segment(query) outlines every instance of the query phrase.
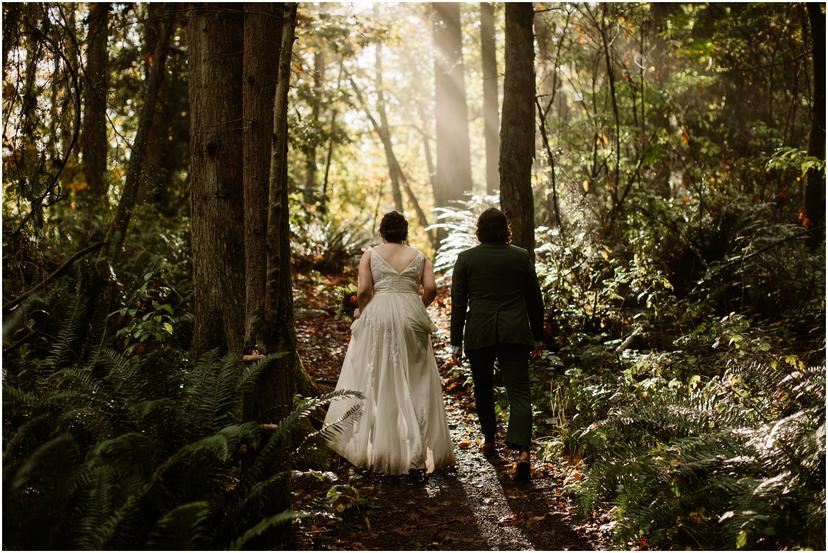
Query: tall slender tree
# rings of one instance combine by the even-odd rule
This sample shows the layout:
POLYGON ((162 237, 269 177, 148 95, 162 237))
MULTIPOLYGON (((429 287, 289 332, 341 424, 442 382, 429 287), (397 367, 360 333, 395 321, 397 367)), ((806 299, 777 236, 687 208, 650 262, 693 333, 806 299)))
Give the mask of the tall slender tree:
POLYGON ((283 5, 268 3, 245 3, 245 36, 243 67, 244 78, 243 91, 243 156, 245 251, 246 318, 245 325, 245 341, 248 347, 263 351, 264 344, 255 344, 253 326, 263 320, 267 277, 267 259, 266 236, 267 228, 271 138, 273 131, 273 112, 279 54, 281 45, 283 5))
POLYGON ((214 4, 197 4, 190 7, 188 24, 189 88, 191 127, 191 202, 193 269, 193 283, 195 299, 195 325, 192 347, 196 355, 215 347, 222 351, 241 353, 244 340, 244 256, 238 252, 244 242, 243 223, 242 109, 243 43, 244 31, 243 12, 239 4, 214 4))
POLYGON ((504 93, 500 134, 500 160, 499 164, 501 197, 501 206, 511 224, 513 244, 526 248, 533 256, 534 248, 534 203, 531 184, 531 171, 535 145, 534 122, 535 92, 533 30, 533 7, 531 3, 507 3, 506 8, 506 27, 504 93))
POLYGON ((480 22, 482 71, 483 79, 483 99, 484 131, 486 158, 486 182, 488 194, 494 194, 499 190, 498 157, 499 153, 498 118, 498 79, 495 40, 494 7, 492 3, 482 2, 480 6, 481 13, 480 22))
MULTIPOLYGON (((400 177, 398 171, 395 170, 396 164, 390 140, 390 131, 385 104, 384 92, 382 58, 382 41, 377 41, 375 48, 375 81, 377 92, 377 108, 379 116, 379 126, 377 126, 375 121, 368 110, 367 104, 363 104, 366 111, 383 143, 390 173, 391 187, 395 208, 399 212, 403 212, 402 194, 400 184, 400 177)), ((374 13, 376 18, 377 12, 376 3, 374 6, 374 13)))
POLYGON ((472 190, 470 155, 468 112, 466 99, 465 75, 462 54, 462 38, 460 4, 455 2, 433 3, 433 29, 435 49, 435 103, 436 125, 436 179, 438 195, 435 199, 435 206, 445 206, 451 201, 461 199, 464 193, 472 190))
MULTIPOLYGON (((824 161, 825 157, 826 124, 825 53, 825 14, 823 10, 826 4, 820 3, 808 3, 807 7, 810 24, 810 31, 813 53, 813 65, 814 87, 811 128, 810 132, 808 154, 824 161)), ((812 169, 808 172, 805 194, 805 210, 811 225, 815 227, 825 225, 825 170, 819 171, 812 169)), ((823 229, 818 236, 812 235, 811 242, 818 244, 825 231, 823 229)))
MULTIPOLYGON (((322 106, 322 96, 326 63, 325 52, 320 46, 313 54, 313 86, 311 94, 311 122, 316 127, 321 127, 320 119, 322 106)), ((318 138, 314 135, 309 137, 305 152, 306 156, 305 165, 305 173, 304 200, 307 206, 315 200, 317 193, 317 142, 318 138)))
POLYGON ((81 147, 84 174, 87 186, 82 196, 90 205, 108 206, 105 196, 108 189, 108 183, 106 178, 107 152, 108 148, 107 133, 106 104, 108 85, 108 22, 110 2, 91 3, 88 24, 84 95, 84 114, 81 147))

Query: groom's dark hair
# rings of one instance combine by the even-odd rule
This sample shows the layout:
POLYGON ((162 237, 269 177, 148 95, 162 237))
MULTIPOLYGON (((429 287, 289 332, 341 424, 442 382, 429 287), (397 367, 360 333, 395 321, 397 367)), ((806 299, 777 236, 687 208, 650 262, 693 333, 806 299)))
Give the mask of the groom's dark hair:
POLYGON ((506 217, 501 211, 495 208, 489 208, 482 213, 478 218, 476 234, 478 239, 481 243, 509 243, 511 236, 510 226, 506 217))
POLYGON ((396 211, 391 211, 383 216, 380 225, 379 231, 382 238, 388 242, 401 243, 407 239, 408 231, 408 223, 403 215, 396 211))

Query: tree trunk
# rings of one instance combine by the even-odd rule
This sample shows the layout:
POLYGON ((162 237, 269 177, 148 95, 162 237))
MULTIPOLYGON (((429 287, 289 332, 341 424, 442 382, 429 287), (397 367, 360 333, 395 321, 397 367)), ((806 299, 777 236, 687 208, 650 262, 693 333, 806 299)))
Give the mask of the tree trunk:
MULTIPOLYGON (((378 129, 374 121, 375 129, 383 142, 385 152, 389 169, 390 175, 392 194, 396 211, 401 213, 404 211, 398 171, 394 169, 396 160, 391 148, 390 137, 390 128, 388 122, 385 106, 383 88, 382 47, 382 43, 377 41, 375 51, 375 78, 377 93, 377 107, 380 121, 378 129)), ((368 110, 367 104, 364 104, 364 109, 368 110)), ((375 16, 376 14, 376 4, 374 4, 375 16)))
POLYGON ((498 156, 499 147, 498 126, 498 79, 495 44, 494 5, 490 3, 480 3, 481 17, 480 23, 481 39, 481 49, 483 84, 483 110, 485 130, 484 134, 486 154, 486 172, 487 194, 493 194, 499 191, 498 156))
POLYGON ((3 79, 5 82, 9 52, 17 45, 19 34, 19 30, 21 10, 22 3, 4 3, 2 6, 2 67, 3 79))
POLYGON ((267 259, 266 238, 268 211, 267 201, 270 176, 270 159, 271 137, 273 133, 273 110, 282 28, 281 21, 283 6, 266 3, 245 3, 245 24, 243 112, 244 123, 243 156, 246 302, 245 341, 246 349, 255 348, 264 352, 264 345, 254 343, 253 325, 263 320, 267 277, 267 259))
POLYGON ((109 184, 105 178, 108 146, 107 135, 106 103, 108 87, 108 59, 107 52, 109 3, 102 2, 91 4, 88 22, 87 49, 84 94, 84 115, 82 131, 81 151, 83 160, 83 169, 87 187, 80 196, 83 202, 91 206, 109 208, 106 196, 109 184))
POLYGON ((506 8, 506 31, 504 92, 500 138, 500 162, 501 206, 511 225, 513 243, 528 250, 534 256, 534 204, 531 182, 531 171, 535 145, 534 124, 535 91, 533 33, 532 22, 534 13, 532 3, 507 3, 506 8))
MULTIPOLYGON (((669 83, 671 71, 669 42, 661 35, 667 30, 667 20, 677 8, 676 4, 655 2, 650 4, 653 24, 652 57, 656 71, 656 82, 659 87, 669 83)), ((655 192, 665 199, 671 196, 670 180, 672 173, 671 169, 673 161, 670 155, 665 153, 655 162, 654 175, 652 181, 655 192)), ((666 141, 672 133, 669 121, 668 105, 661 105, 650 111, 653 124, 658 130, 662 137, 662 141, 666 141)))
POLYGON ((134 207, 141 175, 145 161, 152 117, 163 77, 170 41, 174 28, 173 15, 169 14, 162 27, 161 35, 154 53, 153 65, 148 79, 138 123, 138 128, 133 142, 122 194, 114 217, 107 231, 106 243, 93 266, 82 272, 79 287, 81 297, 86 302, 79 316, 84 322, 81 326, 85 332, 80 332, 77 344, 72 349, 81 352, 81 358, 86 359, 97 345, 103 336, 106 318, 111 311, 114 300, 115 282, 111 277, 112 267, 117 269, 134 207))
POLYGON ((261 342, 268 353, 285 353, 268 368, 265 385, 271 406, 278 417, 290 411, 294 390, 294 376, 300 369, 296 348, 293 310, 292 281, 290 258, 288 186, 287 170, 288 130, 287 120, 289 83, 291 72, 291 60, 297 16, 297 4, 285 4, 282 36, 273 111, 273 129, 270 155, 268 216, 266 233, 267 261, 267 276, 263 325, 257 328, 256 340, 261 342))
POLYGON ((148 76, 146 89, 139 118, 138 128, 132 145, 130 158, 123 189, 115 216, 108 230, 106 239, 107 245, 105 251, 111 265, 117 266, 133 211, 142 174, 145 163, 151 129, 160 89, 164 76, 164 70, 172 36, 175 27, 173 14, 168 12, 164 18, 160 33, 153 55, 152 66, 148 76))
POLYGON ((188 27, 190 120, 192 249, 195 304, 195 324, 192 349, 197 356, 214 347, 224 352, 242 353, 244 340, 244 256, 239 252, 244 242, 243 223, 242 112, 242 92, 244 33, 243 13, 239 6, 232 4, 197 4, 190 8, 188 27))
MULTIPOLYGON (((164 124, 165 119, 163 115, 165 100, 164 95, 160 93, 156 112, 153 116, 153 122, 151 127, 143 179, 138 191, 137 203, 143 203, 149 199, 157 198, 158 187, 162 186, 163 176, 160 169, 164 152, 167 133, 164 124)), ((153 53, 160 36, 164 6, 160 3, 148 3, 145 21, 143 27, 144 42, 143 47, 145 79, 148 79, 152 64, 153 53)))
POLYGON ((330 169, 333 154, 334 140, 336 132, 337 107, 341 90, 341 85, 344 68, 344 63, 345 57, 343 53, 340 58, 336 89, 336 99, 331 102, 330 117, 330 127, 326 157, 321 204, 321 210, 323 213, 327 211, 327 203, 329 199, 329 190, 328 186, 330 169))
MULTIPOLYGON (((311 106, 312 112, 312 125, 321 129, 321 123, 320 118, 321 112, 323 81, 324 83, 325 62, 324 53, 321 49, 317 49, 314 53, 313 62, 314 66, 312 100, 311 106)), ((311 205, 315 202, 317 193, 317 165, 316 161, 317 145, 316 136, 309 136, 308 143, 306 149, 306 171, 304 191, 304 199, 305 205, 311 205)))
POLYGON ((436 178, 439 195, 435 199, 435 205, 439 207, 447 206, 450 202, 462 199, 464 194, 472 190, 468 114, 465 93, 465 81, 462 54, 462 42, 460 8, 458 3, 448 3, 433 3, 434 18, 435 72, 436 156, 436 178))
MULTIPOLYGON (((807 6, 810 23, 810 32, 813 50, 813 65, 814 89, 812 111, 812 120, 808 151, 808 155, 814 156, 823 161, 825 160, 825 134, 826 116, 825 105, 826 101, 825 80, 825 15, 822 11, 824 4, 808 2, 807 6)), ((808 172, 805 194, 805 209, 811 228, 822 226, 825 222, 825 169, 820 171, 812 169, 808 172)), ((820 244, 824 235, 824 230, 818 233, 811 233, 811 244, 820 244)))
MULTIPOLYGON (((401 190, 405 190, 408 199, 417 214, 418 221, 425 230, 429 225, 427 217, 422 209, 394 152, 387 120, 382 123, 378 123, 366 103, 359 88, 354 80, 350 77, 350 82, 360 105, 378 137, 382 143, 387 162, 392 189, 396 189, 395 194, 400 194, 400 208, 396 209, 401 212, 402 203, 401 190)), ((436 237, 429 230, 428 235, 432 245, 436 247, 436 237)), ((379 107, 384 112, 384 103, 379 107)))
MULTIPOLYGON (((75 111, 81 108, 72 102, 71 98, 73 94, 70 87, 74 86, 72 85, 71 78, 67 77, 66 103, 66 107, 62 112, 61 127, 60 131, 61 135, 61 150, 66 157, 71 144, 73 136, 72 121, 75 111)), ((74 38, 77 34, 75 11, 76 13, 76 3, 72 2, 66 4, 66 13, 65 11, 66 22, 72 37, 67 42, 67 59, 72 68, 66 72, 77 74, 79 65, 79 57, 77 44, 74 38)), ((65 175, 67 182, 71 182, 72 175, 65 175)), ((74 158, 77 154, 69 154, 74 158)))

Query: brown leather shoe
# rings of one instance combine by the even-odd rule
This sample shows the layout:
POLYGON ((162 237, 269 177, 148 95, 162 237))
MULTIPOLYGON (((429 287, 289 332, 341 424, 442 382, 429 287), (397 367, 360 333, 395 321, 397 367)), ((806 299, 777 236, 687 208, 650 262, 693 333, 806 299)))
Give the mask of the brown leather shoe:
POLYGON ((481 451, 485 457, 490 458, 497 457, 498 453, 494 442, 485 441, 481 447, 481 451))
POLYGON ((512 475, 513 480, 517 482, 526 482, 530 481, 531 475, 531 466, 529 452, 521 452, 515 465, 512 475))

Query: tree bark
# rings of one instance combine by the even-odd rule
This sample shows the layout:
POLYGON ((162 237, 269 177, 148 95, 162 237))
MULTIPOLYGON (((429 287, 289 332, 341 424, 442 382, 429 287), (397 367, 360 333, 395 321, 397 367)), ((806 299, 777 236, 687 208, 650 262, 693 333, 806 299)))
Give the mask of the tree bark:
POLYGON ((88 20, 87 51, 84 94, 84 115, 82 131, 81 150, 83 162, 83 170, 87 187, 79 197, 90 206, 109 208, 106 196, 108 189, 108 183, 105 175, 106 171, 108 143, 107 138, 106 102, 108 87, 108 56, 107 52, 109 3, 92 3, 88 20))
POLYGON ((484 132, 486 156, 486 172, 487 194, 493 194, 499 191, 498 157, 499 147, 498 124, 498 79, 495 43, 494 4, 485 2, 480 4, 481 14, 480 24, 481 38, 481 49, 483 84, 483 96, 484 132))
POLYGON ((270 177, 270 159, 271 137, 273 133, 273 109, 282 30, 281 20, 283 8, 282 4, 258 3, 245 3, 245 38, 243 68, 244 74, 243 107, 244 128, 243 141, 243 163, 244 199, 246 313, 245 328, 245 349, 264 350, 264 344, 254 344, 253 325, 263 320, 264 314, 267 274, 267 255, 266 240, 268 209, 268 193, 270 177))
MULTIPOLYGON (((313 61, 313 86, 311 107, 312 111, 312 124, 316 127, 321 127, 320 117, 321 113, 322 94, 325 68, 325 59, 323 50, 319 49, 314 52, 313 61)), ((311 205, 315 202, 317 193, 317 165, 316 161, 317 147, 317 138, 314 136, 309 137, 306 149, 306 170, 304 192, 304 199, 305 205, 311 205)))
POLYGON ((435 52, 435 99, 437 160, 436 165, 436 178, 439 195, 435 199, 435 205, 439 207, 447 206, 450 202, 462 199, 464 194, 472 190, 468 116, 465 92, 465 80, 462 56, 462 41, 460 7, 459 3, 433 3, 434 18, 433 27, 435 52))
MULTIPOLYGON (((653 24, 653 35, 652 58, 656 71, 656 83, 661 86, 669 82, 671 71, 669 42, 662 36, 667 28, 667 20, 677 8, 677 4, 656 2, 650 4, 653 24)), ((670 180, 672 172, 671 168, 673 161, 669 154, 665 153, 655 162, 654 175, 652 181, 655 192, 664 199, 669 198, 671 194, 670 180)), ((653 124, 660 132, 663 137, 669 136, 672 132, 670 128, 668 105, 661 105, 650 111, 653 124)))
POLYGON ((19 28, 22 3, 6 3, 2 5, 2 64, 3 80, 5 80, 9 52, 17 45, 19 34, 19 28))
POLYGON ((243 224, 242 107, 243 47, 244 27, 242 9, 234 4, 196 4, 190 8, 188 27, 189 87, 191 134, 191 197, 193 276, 195 303, 195 324, 192 348, 196 356, 214 347, 224 352, 242 353, 244 339, 244 256, 238 252, 244 242, 243 224))
MULTIPOLYGON (((810 24, 810 32, 813 50, 813 63, 814 89, 812 111, 812 121, 809 140, 808 155, 816 157, 825 162, 825 134, 826 116, 825 105, 826 101, 825 80, 825 14, 821 11, 825 4, 817 3, 808 3, 807 7, 810 24)), ((825 224, 825 169, 820 171, 812 169, 808 172, 805 193, 805 210, 811 227, 818 227, 825 224)), ((810 239, 813 244, 819 244, 824 236, 824 231, 818 234, 812 233, 810 239)))
POLYGON ((287 173, 288 129, 287 120, 289 84, 291 72, 291 60, 297 17, 297 4, 285 4, 283 26, 273 112, 273 127, 270 162, 267 228, 267 276, 263 325, 255 328, 257 342, 261 341, 267 353, 282 352, 286 354, 272 363, 268 370, 265 385, 271 406, 277 416, 284 416, 290 409, 294 391, 294 375, 302 371, 296 350, 296 341, 294 325, 289 230, 288 180, 287 173))
POLYGON ((531 184, 531 171, 535 145, 534 124, 535 91, 533 33, 533 7, 531 3, 507 3, 506 8, 506 29, 504 94, 500 135, 500 160, 501 206, 511 225, 513 243, 528 250, 534 257, 534 203, 531 184))

